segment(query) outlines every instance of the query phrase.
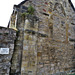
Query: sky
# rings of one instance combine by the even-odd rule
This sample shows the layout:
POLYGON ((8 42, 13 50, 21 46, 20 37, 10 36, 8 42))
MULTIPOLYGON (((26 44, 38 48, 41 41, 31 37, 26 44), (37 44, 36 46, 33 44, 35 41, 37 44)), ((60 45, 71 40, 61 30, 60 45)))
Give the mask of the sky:
POLYGON ((24 0, 1 0, 0 3, 0 26, 5 27, 7 27, 8 23, 10 19, 10 17, 13 11, 13 5, 16 4, 16 5, 23 1, 24 0))
MULTIPOLYGON (((16 4, 16 5, 23 1, 24 0, 1 0, 0 3, 0 26, 5 27, 7 27, 8 23, 10 19, 10 17, 12 13, 13 9, 13 5, 16 4)), ((72 0, 72 2, 75 8, 75 0, 72 0)))

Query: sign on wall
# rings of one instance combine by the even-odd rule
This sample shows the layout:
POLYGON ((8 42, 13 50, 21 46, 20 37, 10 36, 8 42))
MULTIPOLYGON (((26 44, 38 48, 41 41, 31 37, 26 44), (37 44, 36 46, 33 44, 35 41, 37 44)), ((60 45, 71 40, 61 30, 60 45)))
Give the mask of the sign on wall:
POLYGON ((0 54, 9 54, 9 48, 0 48, 0 54))

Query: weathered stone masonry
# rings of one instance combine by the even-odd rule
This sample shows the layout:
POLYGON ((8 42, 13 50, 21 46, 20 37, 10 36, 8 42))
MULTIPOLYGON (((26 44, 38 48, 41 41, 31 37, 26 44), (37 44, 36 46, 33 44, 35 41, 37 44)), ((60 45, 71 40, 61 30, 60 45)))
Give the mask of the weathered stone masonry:
POLYGON ((75 13, 70 4, 68 0, 65 1, 65 0, 45 0, 27 0, 22 2, 18 5, 14 5, 14 10, 11 16, 9 27, 10 28, 14 28, 12 29, 18 30, 17 37, 16 42, 15 40, 15 45, 14 52, 12 58, 11 65, 11 69, 10 74, 13 75, 48 75, 54 74, 57 75, 63 74, 61 75, 66 75, 68 71, 75 69, 75 33, 75 13), (29 14, 30 15, 25 15, 25 18, 22 14, 26 12, 27 12, 28 8, 30 5, 33 6, 33 7, 35 10, 33 15, 29 14))
POLYGON ((58 0, 60 1, 50 0, 46 1, 44 0, 40 1, 36 0, 30 0, 20 4, 17 6, 16 4, 14 7, 14 14, 16 10, 17 12, 17 28, 19 31, 18 40, 16 40, 20 42, 16 43, 20 45, 18 46, 16 46, 15 51, 12 62, 11 72, 12 74, 17 73, 21 73, 21 75, 47 75, 67 71, 74 69, 75 64, 74 59, 74 55, 75 53, 74 48, 74 44, 73 40, 75 39, 74 31, 75 25, 74 27, 75 22, 74 21, 74 17, 75 15, 73 10, 71 6, 68 1, 69 0, 64 1, 58 0), (29 5, 32 5, 34 7, 35 11, 34 15, 28 15, 25 19, 21 17, 21 13, 26 12, 29 5), (19 58, 19 56, 21 57, 23 58, 19 58), (20 52, 21 54, 18 53, 20 52))
POLYGON ((9 75, 11 64, 11 60, 13 55, 14 49, 14 44, 16 37, 16 31, 12 29, 1 27, 0 28, 0 48, 9 48, 9 54, 0 54, 0 75, 9 75))

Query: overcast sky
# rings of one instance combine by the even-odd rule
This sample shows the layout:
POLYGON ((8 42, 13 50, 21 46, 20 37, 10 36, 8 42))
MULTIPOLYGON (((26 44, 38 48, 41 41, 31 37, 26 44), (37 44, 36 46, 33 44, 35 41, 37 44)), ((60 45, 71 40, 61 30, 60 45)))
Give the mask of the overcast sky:
MULTIPOLYGON (((23 1, 24 0, 1 0, 0 3, 0 26, 7 27, 9 20, 13 10, 13 5, 16 4, 16 5, 23 1)), ((74 4, 75 6, 75 0, 72 0, 72 1, 74 4)))

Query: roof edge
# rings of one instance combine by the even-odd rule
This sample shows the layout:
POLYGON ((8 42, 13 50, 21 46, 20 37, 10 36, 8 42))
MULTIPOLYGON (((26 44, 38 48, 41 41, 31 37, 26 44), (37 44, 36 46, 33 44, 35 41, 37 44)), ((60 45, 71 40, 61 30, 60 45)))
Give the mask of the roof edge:
POLYGON ((19 7, 26 2, 30 0, 25 0, 23 1, 17 5, 14 5, 14 7, 19 7))
POLYGON ((75 9, 73 4, 71 0, 68 0, 70 4, 74 11, 75 13, 75 9))

